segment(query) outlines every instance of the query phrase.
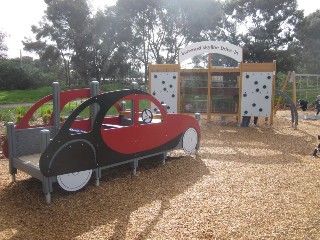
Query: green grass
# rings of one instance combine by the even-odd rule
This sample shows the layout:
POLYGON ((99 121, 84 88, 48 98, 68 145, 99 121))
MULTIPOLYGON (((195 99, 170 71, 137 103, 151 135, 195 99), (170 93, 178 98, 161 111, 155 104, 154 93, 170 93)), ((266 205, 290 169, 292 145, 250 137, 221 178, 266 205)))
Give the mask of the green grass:
POLYGON ((0 105, 4 104, 21 103, 34 103, 36 102, 47 95, 51 94, 52 92, 52 88, 50 87, 44 87, 42 88, 30 90, 18 90, 4 91, 0 91, 0 105))
MULTIPOLYGON (((50 94, 52 94, 52 88, 53 87, 49 86, 48 87, 44 87, 36 89, 28 90, 18 90, 4 91, 0 91, 0 105, 6 104, 25 103, 34 103, 38 101, 42 98, 50 94)), ((126 87, 126 86, 119 85, 115 84, 107 84, 105 85, 101 85, 100 88, 103 91, 109 91, 113 90, 122 89, 126 87)), ((69 88, 63 87, 61 87, 61 91, 66 90, 69 88)))

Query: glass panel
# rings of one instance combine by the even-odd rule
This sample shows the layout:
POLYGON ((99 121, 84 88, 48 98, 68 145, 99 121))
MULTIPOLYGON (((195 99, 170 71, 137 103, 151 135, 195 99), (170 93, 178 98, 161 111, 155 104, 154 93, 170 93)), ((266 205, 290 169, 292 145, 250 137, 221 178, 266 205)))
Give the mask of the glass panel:
POLYGON ((207 112, 207 105, 208 83, 208 77, 207 73, 181 73, 181 77, 180 98, 180 112, 198 112, 203 113, 207 112))
POLYGON ((211 113, 217 113, 234 114, 238 112, 239 89, 237 83, 237 76, 233 75, 226 75, 224 76, 212 76, 211 87, 211 113))

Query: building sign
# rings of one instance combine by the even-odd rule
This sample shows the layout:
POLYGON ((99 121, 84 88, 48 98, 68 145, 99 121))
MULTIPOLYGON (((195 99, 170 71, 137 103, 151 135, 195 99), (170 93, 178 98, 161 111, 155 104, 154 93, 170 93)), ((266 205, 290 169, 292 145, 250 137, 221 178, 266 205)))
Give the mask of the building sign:
POLYGON ((224 42, 218 41, 202 41, 204 42, 200 42, 192 44, 184 48, 179 50, 179 63, 181 63, 186 60, 200 54, 211 53, 216 53, 227 56, 237 61, 238 62, 242 62, 243 54, 242 48, 232 44, 224 42))

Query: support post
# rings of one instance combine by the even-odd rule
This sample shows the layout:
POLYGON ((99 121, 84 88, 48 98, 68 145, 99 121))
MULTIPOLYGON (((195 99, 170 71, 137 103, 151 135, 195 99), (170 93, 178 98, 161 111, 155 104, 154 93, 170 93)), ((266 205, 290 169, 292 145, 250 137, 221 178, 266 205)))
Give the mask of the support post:
POLYGON ((138 164, 138 160, 135 160, 132 162, 133 166, 133 174, 136 175, 138 164))
POLYGON ((293 103, 296 107, 297 98, 296 100, 296 75, 294 71, 292 72, 293 86, 293 94, 292 101, 293 99, 293 103))
POLYGON ((60 89, 59 84, 58 82, 54 82, 52 83, 53 93, 53 118, 55 133, 56 134, 60 128, 60 89))
POLYGON ((95 186, 99 186, 100 185, 101 171, 101 170, 98 166, 95 170, 94 168, 95 174, 95 178, 96 176, 95 182, 95 186))
POLYGON ((167 152, 164 152, 163 154, 162 165, 166 165, 165 164, 167 157, 167 152))
POLYGON ((201 115, 200 113, 199 113, 195 113, 195 118, 200 125, 201 115))
POLYGON ((273 115, 274 107, 274 98, 276 82, 276 62, 274 59, 273 64, 273 69, 272 84, 272 88, 271 105, 271 110, 269 118, 270 128, 273 124, 273 117, 274 113, 273 115))
POLYGON ((45 195, 45 199, 47 204, 50 204, 51 202, 51 193, 53 190, 52 185, 53 181, 53 177, 43 177, 42 188, 43 186, 43 191, 45 195))
POLYGON ((13 159, 15 156, 15 136, 14 123, 12 122, 8 122, 7 125, 7 136, 8 150, 9 168, 9 172, 11 175, 11 181, 14 182, 16 181, 15 174, 17 173, 17 169, 13 167, 13 159))
POLYGON ((49 144, 50 142, 50 131, 46 129, 44 129, 40 131, 41 136, 40 139, 40 152, 43 153, 49 144))
POLYGON ((132 82, 131 85, 131 89, 138 89, 139 87, 138 83, 136 82, 132 82))
MULTIPOLYGON (((93 97, 99 95, 99 82, 97 81, 92 81, 90 84, 90 96, 93 97)), ((99 109, 98 103, 97 105, 96 103, 91 106, 90 107, 90 112, 91 126, 93 126, 95 119, 96 116, 99 109)))

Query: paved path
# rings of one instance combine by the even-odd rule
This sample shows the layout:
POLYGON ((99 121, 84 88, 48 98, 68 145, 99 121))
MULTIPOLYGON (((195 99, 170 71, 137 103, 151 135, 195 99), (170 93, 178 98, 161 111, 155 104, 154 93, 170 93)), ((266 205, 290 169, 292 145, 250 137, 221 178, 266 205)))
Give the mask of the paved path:
POLYGON ((21 106, 31 106, 35 104, 33 103, 15 103, 13 104, 4 104, 0 105, 0 108, 13 108, 21 106))

